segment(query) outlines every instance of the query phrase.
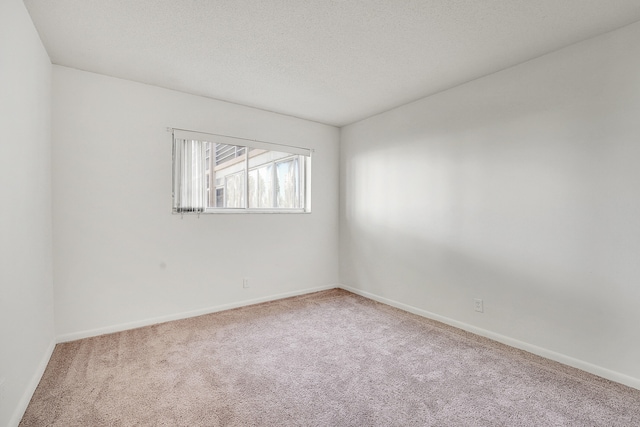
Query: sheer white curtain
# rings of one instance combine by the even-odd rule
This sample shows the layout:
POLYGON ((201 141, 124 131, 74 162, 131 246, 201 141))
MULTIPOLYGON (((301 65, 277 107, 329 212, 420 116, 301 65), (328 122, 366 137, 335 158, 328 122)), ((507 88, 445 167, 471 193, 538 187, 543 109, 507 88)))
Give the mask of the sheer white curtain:
POLYGON ((197 213, 204 212, 206 201, 204 172, 205 164, 205 142, 197 140, 187 139, 179 139, 174 136, 173 143, 173 210, 177 213, 197 213))

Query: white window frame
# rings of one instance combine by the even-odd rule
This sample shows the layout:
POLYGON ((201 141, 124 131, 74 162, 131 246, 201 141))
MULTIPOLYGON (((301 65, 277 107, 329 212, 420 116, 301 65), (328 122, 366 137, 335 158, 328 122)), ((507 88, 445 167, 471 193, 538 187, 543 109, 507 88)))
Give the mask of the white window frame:
MULTIPOLYGON (((311 213, 311 158, 314 150, 307 148, 228 136, 173 128, 167 128, 172 132, 174 149, 174 193, 173 214, 242 214, 265 213, 311 213), (224 144, 245 147, 244 172, 244 196, 245 208, 205 207, 202 212, 181 212, 176 209, 175 196, 176 181, 175 158, 175 140, 193 140, 207 142, 214 144, 224 144), (298 155, 300 160, 299 164, 301 200, 302 208, 249 208, 249 172, 257 167, 249 168, 250 148, 288 153, 292 157, 298 155)), ((276 163, 285 159, 272 162, 275 175, 276 172, 276 163)), ((215 157, 213 144, 209 155, 215 157)), ((210 184, 217 190, 218 186, 214 183, 210 184)), ((206 176, 203 172, 203 181, 206 176)))

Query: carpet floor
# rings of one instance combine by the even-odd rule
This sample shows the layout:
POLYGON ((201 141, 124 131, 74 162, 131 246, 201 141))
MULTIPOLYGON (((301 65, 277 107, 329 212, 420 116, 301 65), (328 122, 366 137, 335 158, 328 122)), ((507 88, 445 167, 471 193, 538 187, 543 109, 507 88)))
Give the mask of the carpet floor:
POLYGON ((336 289, 57 345, 48 366, 19 426, 443 426, 640 426, 640 395, 639 391, 448 326, 336 289))

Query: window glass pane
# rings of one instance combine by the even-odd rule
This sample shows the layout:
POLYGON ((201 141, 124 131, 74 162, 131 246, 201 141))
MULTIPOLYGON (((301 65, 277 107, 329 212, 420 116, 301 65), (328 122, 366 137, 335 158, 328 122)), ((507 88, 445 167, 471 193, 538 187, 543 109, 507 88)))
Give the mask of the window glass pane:
POLYGON ((249 206, 250 208, 258 206, 258 170, 254 169, 254 170, 249 171, 249 187, 248 191, 249 195, 249 206))
POLYGON ((220 188, 216 188, 215 206, 213 207, 224 207, 224 189, 225 188, 221 187, 220 188))
POLYGON ((208 207, 223 208, 245 208, 245 175, 246 159, 244 155, 246 151, 245 147, 225 144, 211 143, 212 156, 211 156, 208 182, 210 183, 207 189, 208 199, 208 207))
POLYGON ((270 163, 254 169, 249 172, 249 208, 273 208, 273 195, 274 191, 273 184, 273 163, 270 163))
POLYGON ((264 208, 270 208, 274 207, 273 197, 274 193, 273 182, 273 164, 270 163, 258 169, 258 180, 259 198, 259 202, 257 207, 264 208))
POLYGON ((299 167, 299 161, 297 155, 295 158, 288 160, 276 163, 276 197, 277 207, 282 208, 300 208, 300 190, 299 167))
POLYGON ((258 149, 253 149, 249 151, 249 162, 251 179, 255 179, 255 183, 251 182, 249 187, 250 197, 250 208, 272 209, 282 207, 286 208, 291 206, 276 204, 275 172, 277 163, 286 160, 294 158, 290 153, 258 149))
POLYGON ((225 187, 225 193, 224 208, 244 208, 244 172, 239 172, 226 176, 225 187))

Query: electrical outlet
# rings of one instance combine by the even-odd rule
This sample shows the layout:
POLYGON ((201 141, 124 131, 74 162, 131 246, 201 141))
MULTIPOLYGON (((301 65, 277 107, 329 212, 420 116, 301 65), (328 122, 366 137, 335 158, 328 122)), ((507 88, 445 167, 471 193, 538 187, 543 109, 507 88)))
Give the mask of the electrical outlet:
POLYGON ((476 312, 484 313, 483 312, 483 300, 481 299, 474 299, 474 307, 476 312))
POLYGON ((249 285, 249 279, 247 278, 243 278, 243 288, 247 288, 251 287, 249 285))

